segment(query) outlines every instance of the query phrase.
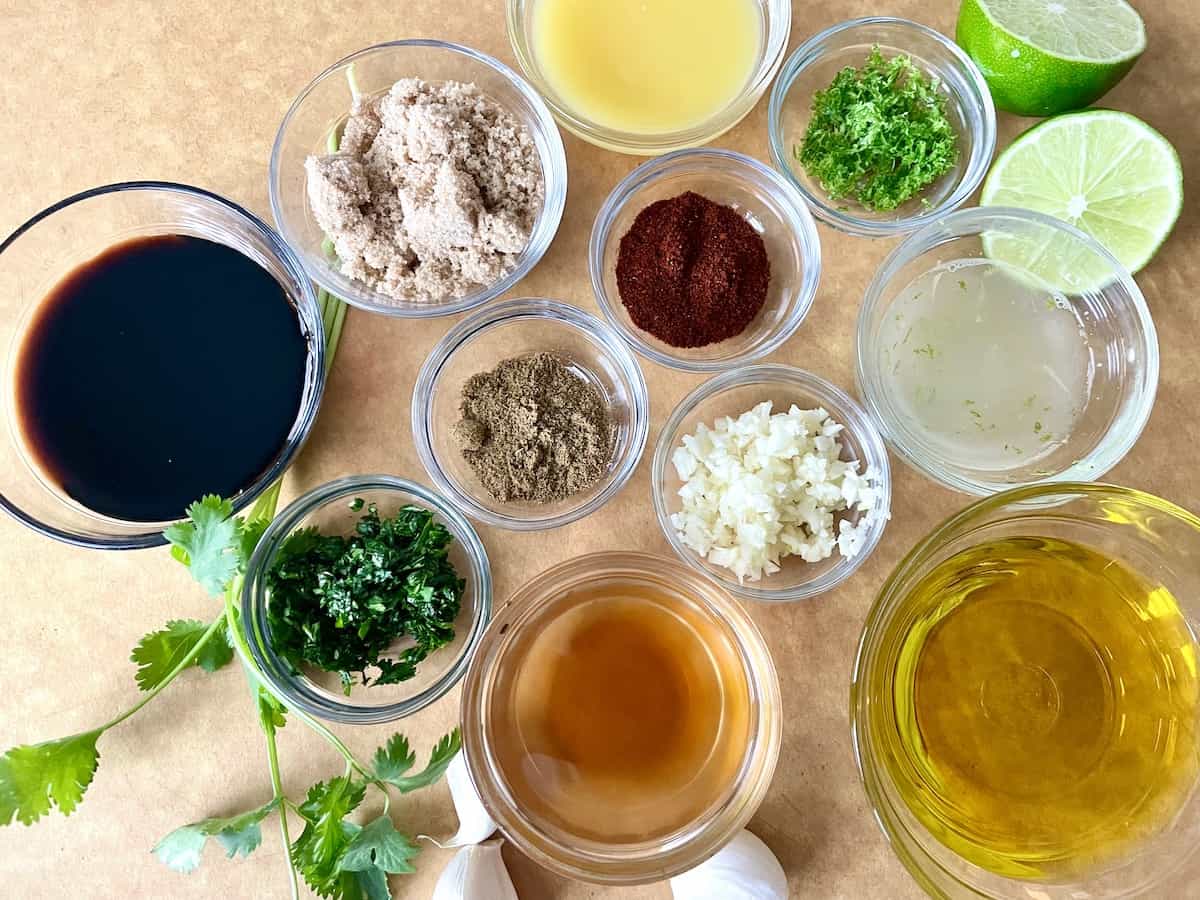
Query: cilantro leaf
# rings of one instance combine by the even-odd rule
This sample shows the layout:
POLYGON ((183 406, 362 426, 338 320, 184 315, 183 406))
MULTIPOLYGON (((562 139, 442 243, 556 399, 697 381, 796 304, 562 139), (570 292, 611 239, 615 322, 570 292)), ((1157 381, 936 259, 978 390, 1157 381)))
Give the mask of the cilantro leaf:
POLYGON ((173 547, 173 555, 188 566, 194 578, 212 595, 219 596, 244 564, 241 539, 242 526, 239 520, 233 517, 232 503, 215 495, 206 495, 203 499, 190 505, 188 509, 188 520, 174 524, 164 531, 164 535, 173 547))
MULTIPOLYGON (((210 626, 198 620, 173 620, 168 622, 166 628, 144 635, 131 653, 130 659, 139 666, 135 677, 140 690, 148 691, 158 686, 170 673, 195 647, 210 626)), ((233 656, 226 629, 223 625, 203 646, 193 663, 208 672, 213 672, 230 662, 233 656)))
POLYGON ((31 745, 21 745, 8 750, 0 759, 0 825, 7 825, 15 819, 28 826, 49 812, 53 804, 65 815, 69 815, 78 805, 91 782, 98 764, 99 756, 96 745, 102 728, 60 739, 31 745))
POLYGON ((364 800, 365 786, 343 776, 311 786, 304 803, 298 809, 305 822, 304 830, 292 845, 291 852, 293 864, 313 890, 323 897, 356 896, 346 893, 347 885, 361 897, 357 879, 338 870, 338 859, 360 829, 355 823, 342 821, 364 800))
MULTIPOLYGON (((360 896, 370 900, 393 900, 387 881, 387 875, 382 869, 373 866, 361 871, 355 871, 351 873, 343 873, 343 878, 347 874, 351 874, 357 887, 361 892, 360 896)), ((355 900, 356 895, 347 892, 343 895, 346 900, 355 900)))
POLYGON ((355 835, 342 854, 338 866, 343 871, 367 871, 374 866, 387 873, 411 873, 415 871, 411 861, 419 852, 419 848, 406 836, 396 830, 389 816, 382 815, 365 826, 355 835))
POLYGON ((152 851, 164 864, 176 871, 188 874, 200 864, 201 852, 208 838, 215 837, 225 850, 228 858, 233 858, 239 855, 247 856, 259 846, 262 838, 260 822, 279 805, 277 800, 273 799, 257 808, 231 817, 205 819, 174 830, 157 843, 152 851))
MULTIPOLYGON (((440 779, 455 756, 461 748, 461 733, 456 727, 452 732, 441 739, 432 751, 430 761, 424 770, 412 776, 392 775, 385 777, 380 773, 381 779, 396 788, 402 793, 408 793, 430 785, 440 779)), ((376 756, 377 767, 379 757, 378 752, 376 756)), ((378 766, 375 773, 379 774, 378 766)), ((393 741, 389 741, 389 748, 393 741)))
POLYGON ((402 733, 396 733, 389 738, 386 744, 378 749, 373 758, 372 766, 375 776, 381 780, 389 782, 400 778, 413 767, 416 760, 415 754, 411 749, 407 739, 402 733))

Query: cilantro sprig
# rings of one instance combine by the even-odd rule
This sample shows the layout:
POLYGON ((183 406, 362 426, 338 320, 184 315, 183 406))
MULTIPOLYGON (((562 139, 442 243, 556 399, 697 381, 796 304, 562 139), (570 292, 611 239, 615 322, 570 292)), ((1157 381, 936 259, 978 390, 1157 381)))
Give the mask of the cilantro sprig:
POLYGON ((905 55, 885 59, 876 45, 861 68, 844 67, 827 89, 814 93, 810 120, 801 143, 794 148, 794 155, 810 176, 818 181, 832 200, 855 199, 867 209, 881 211, 896 209, 953 168, 958 158, 958 139, 946 113, 946 99, 936 78, 930 79, 905 55))

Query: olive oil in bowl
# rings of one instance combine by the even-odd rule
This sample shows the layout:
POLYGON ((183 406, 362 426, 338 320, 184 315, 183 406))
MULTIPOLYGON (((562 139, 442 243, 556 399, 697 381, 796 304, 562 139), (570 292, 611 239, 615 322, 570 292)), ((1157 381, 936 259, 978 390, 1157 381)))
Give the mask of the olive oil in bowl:
POLYGON ((1197 644, 1174 596, 1110 556, 1069 541, 1042 537, 998 539, 958 552, 930 570, 908 593, 896 618, 895 665, 880 668, 890 683, 871 687, 891 699, 871 735, 903 802, 933 835, 967 861, 1006 877, 1061 881, 1089 875, 1124 862, 1174 819, 1196 787, 1200 756, 1197 734, 1198 709, 1197 644))

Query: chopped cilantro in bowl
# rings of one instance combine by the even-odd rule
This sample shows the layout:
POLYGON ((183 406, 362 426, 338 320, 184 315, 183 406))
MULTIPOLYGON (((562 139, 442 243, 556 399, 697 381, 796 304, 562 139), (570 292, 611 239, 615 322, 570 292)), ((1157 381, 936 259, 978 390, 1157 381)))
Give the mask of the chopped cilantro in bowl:
POLYGON ((904 54, 887 60, 876 45, 861 68, 843 67, 826 90, 816 91, 812 103, 812 115, 801 143, 794 147, 794 154, 809 176, 817 180, 833 201, 853 199, 872 211, 896 210, 952 169, 958 160, 958 138, 946 112, 946 100, 936 77, 929 77, 904 54))
POLYGON ((464 675, 491 617, 492 582, 486 550, 470 521, 444 497, 428 487, 391 475, 345 477, 319 486, 293 501, 269 524, 247 566, 241 606, 249 652, 267 687, 291 708, 346 724, 374 724, 404 718, 445 696, 464 675))

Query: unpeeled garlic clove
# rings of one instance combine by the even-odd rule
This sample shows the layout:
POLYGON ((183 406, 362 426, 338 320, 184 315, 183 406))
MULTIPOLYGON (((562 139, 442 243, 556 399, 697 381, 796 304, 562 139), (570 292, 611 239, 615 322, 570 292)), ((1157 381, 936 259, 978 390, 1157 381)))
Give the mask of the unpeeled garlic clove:
POLYGON ((669 880, 674 900, 786 900, 789 896, 786 876, 780 863, 770 849, 759 838, 744 829, 719 852, 704 863, 669 880))
POLYGON ((459 752, 454 758, 448 768, 445 776, 451 792, 452 798, 459 821, 459 828, 456 834, 445 842, 424 835, 420 836, 444 849, 461 847, 481 843, 493 835, 499 828, 484 807, 470 779, 463 753, 459 752))
POLYGON ((520 900, 502 859, 501 850, 502 841, 496 840, 476 845, 463 847, 451 860, 440 877, 434 890, 432 900, 520 900))

